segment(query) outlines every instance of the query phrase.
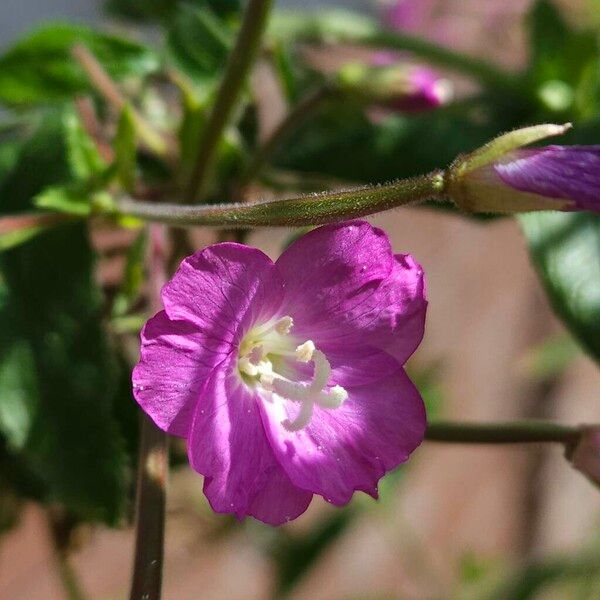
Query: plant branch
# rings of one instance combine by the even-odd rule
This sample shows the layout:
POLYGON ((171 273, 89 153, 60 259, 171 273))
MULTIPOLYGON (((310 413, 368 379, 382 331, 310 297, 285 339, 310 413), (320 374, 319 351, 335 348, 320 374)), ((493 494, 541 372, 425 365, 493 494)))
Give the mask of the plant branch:
POLYGON ((208 176, 214 161, 223 132, 230 120, 239 97, 259 50, 273 0, 249 0, 235 45, 230 55, 223 79, 219 88, 216 99, 200 138, 197 155, 188 186, 186 198, 188 203, 193 203, 204 196, 208 176))
MULTIPOLYGON (((147 415, 140 414, 140 434, 136 497, 136 528, 135 555, 130 600, 159 600, 161 596, 163 561, 164 555, 164 538, 166 491, 169 464, 167 435, 156 426, 147 415)), ((148 259, 151 307, 154 311, 159 309, 159 291, 165 281, 164 229, 153 224, 150 229, 149 255, 148 259)))
POLYGON ((322 224, 360 217, 428 199, 442 199, 444 191, 443 172, 437 171, 424 176, 401 180, 387 185, 365 187, 342 191, 327 192, 281 200, 196 206, 136 201, 126 198, 117 200, 117 209, 121 214, 182 227, 199 225, 232 228, 264 226, 305 226, 322 224))
MULTIPOLYGON (((98 60, 84 44, 76 44, 72 50, 72 55, 87 75, 92 85, 110 106, 119 114, 123 111, 128 102, 114 82, 98 60)), ((138 135, 141 141, 149 150, 166 159, 174 149, 174 141, 165 139, 163 135, 155 130, 137 111, 132 108, 132 115, 138 135)))
POLYGON ((437 442, 470 444, 513 444, 549 442, 570 445, 575 443, 582 434, 582 428, 543 421, 532 421, 497 423, 474 423, 435 421, 429 424, 424 439, 437 442))

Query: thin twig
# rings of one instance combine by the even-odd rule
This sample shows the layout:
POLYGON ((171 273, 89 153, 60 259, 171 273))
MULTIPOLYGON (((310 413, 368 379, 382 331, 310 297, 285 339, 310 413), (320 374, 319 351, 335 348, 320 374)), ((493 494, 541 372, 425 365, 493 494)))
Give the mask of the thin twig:
POLYGON ((548 442, 569 445, 575 443, 582 433, 582 428, 558 424, 550 422, 532 420, 528 421, 501 423, 471 423, 439 421, 430 423, 426 432, 425 439, 438 442, 469 444, 515 444, 548 442))
POLYGON ((213 107, 199 141, 197 154, 188 185, 186 197, 186 201, 191 204, 204 196, 207 182, 224 129, 228 125, 252 66, 257 56, 272 4, 274 0, 249 0, 244 15, 242 25, 230 57, 213 107))
POLYGON ((120 213, 151 221, 184 227, 199 225, 230 228, 315 225, 355 218, 430 199, 439 199, 443 196, 444 184, 442 172, 437 171, 424 176, 401 180, 384 186, 369 186, 343 191, 327 192, 279 200, 244 203, 204 205, 200 206, 135 201, 125 197, 117 201, 117 208, 120 213))
MULTIPOLYGON (((90 50, 84 44, 76 44, 72 50, 72 55, 85 72, 94 88, 114 110, 119 115, 128 103, 127 99, 121 92, 119 88, 90 50)), ((158 132, 135 110, 131 108, 133 118, 138 136, 147 149, 164 158, 171 160, 176 149, 175 140, 163 132, 158 132)))
MULTIPOLYGON (((161 596, 164 549, 164 538, 166 491, 168 472, 168 437, 144 414, 140 414, 140 438, 136 498, 136 531, 134 567, 131 587, 130 600, 159 600, 161 596)), ((150 231, 149 256, 149 272, 151 305, 153 312, 160 307, 159 293, 165 281, 164 227, 152 225, 150 231)))

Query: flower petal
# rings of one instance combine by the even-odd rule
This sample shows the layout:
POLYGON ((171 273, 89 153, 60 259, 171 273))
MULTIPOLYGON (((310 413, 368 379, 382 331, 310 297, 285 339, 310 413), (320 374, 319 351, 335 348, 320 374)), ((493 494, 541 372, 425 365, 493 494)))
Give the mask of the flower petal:
POLYGON ((423 337, 426 308, 424 276, 421 266, 408 255, 393 255, 386 233, 365 222, 355 221, 350 223, 325 226, 311 232, 291 245, 277 261, 276 266, 285 282, 285 297, 281 311, 294 317, 293 335, 303 339, 311 339, 319 346, 357 347, 369 345, 385 351, 402 363, 413 353, 423 337))
POLYGON ((315 406, 311 421, 302 431, 290 432, 281 425, 287 419, 294 420, 299 406, 275 397, 270 401, 261 403, 263 421, 269 439, 279 461, 295 485, 321 495, 332 504, 342 505, 347 503, 355 490, 361 490, 376 497, 378 481, 384 474, 407 460, 410 454, 422 441, 426 424, 425 410, 419 393, 403 370, 399 369, 396 373, 373 384, 348 389, 349 397, 339 409, 322 409, 315 406))
POLYGON ((169 319, 165 312, 161 311, 147 322, 142 332, 141 358, 133 373, 133 392, 138 403, 160 428, 174 435, 187 436, 192 419, 196 403, 204 386, 214 367, 226 358, 229 349, 221 347, 203 336, 195 325, 186 321, 176 321, 169 319))
POLYGON ((223 243, 211 246, 185 259, 171 280, 162 290, 162 298, 166 313, 173 319, 185 320, 195 324, 205 335, 226 345, 235 345, 254 321, 267 320, 277 313, 282 297, 282 286, 271 260, 260 250, 236 243, 223 243))
POLYGON ((600 145, 582 146, 561 146, 553 145, 541 148, 521 149, 510 153, 493 167, 495 171, 503 182, 517 190, 541 195, 550 198, 572 199, 576 208, 600 212, 600 145))
POLYGON ((235 514, 238 518, 253 516, 268 524, 277 525, 297 517, 308 508, 312 494, 293 485, 288 476, 278 463, 265 435, 258 406, 260 399, 247 388, 235 371, 237 356, 231 356, 213 373, 198 404, 188 442, 188 453, 191 466, 205 477, 204 491, 215 512, 235 514))

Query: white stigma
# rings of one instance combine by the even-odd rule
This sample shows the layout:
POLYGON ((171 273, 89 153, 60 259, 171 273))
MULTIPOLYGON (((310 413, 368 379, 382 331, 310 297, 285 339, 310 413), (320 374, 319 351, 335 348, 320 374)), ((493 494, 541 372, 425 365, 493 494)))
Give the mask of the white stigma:
MULTIPOLYGON (((263 391, 271 393, 276 397, 300 404, 300 409, 293 421, 286 419, 282 424, 288 431, 299 431, 310 423, 315 405, 325 409, 338 409, 348 397, 347 391, 340 384, 327 388, 332 371, 331 366, 325 354, 317 348, 312 339, 296 345, 290 333, 294 324, 291 316, 285 316, 275 321, 271 321, 248 332, 240 345, 240 354, 238 360, 238 369, 246 384, 263 391), (284 360, 294 359, 299 363, 306 364, 311 362, 315 365, 312 377, 309 381, 296 381, 278 373, 275 365, 285 365, 284 360)), ((291 368, 287 364, 286 372, 291 368)))

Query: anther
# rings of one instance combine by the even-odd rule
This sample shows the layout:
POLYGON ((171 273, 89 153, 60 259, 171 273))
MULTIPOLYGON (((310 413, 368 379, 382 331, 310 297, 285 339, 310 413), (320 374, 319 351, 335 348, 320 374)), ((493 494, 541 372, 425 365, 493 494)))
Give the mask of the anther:
POLYGON ((281 335, 285 335, 289 334, 293 326, 293 321, 292 317, 288 316, 283 316, 275 325, 275 331, 281 335))
POLYGON ((300 362, 307 363, 312 360, 316 349, 315 344, 311 340, 307 340, 307 341, 300 345, 295 349, 295 355, 296 359, 300 362))

